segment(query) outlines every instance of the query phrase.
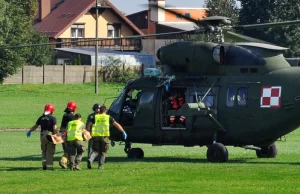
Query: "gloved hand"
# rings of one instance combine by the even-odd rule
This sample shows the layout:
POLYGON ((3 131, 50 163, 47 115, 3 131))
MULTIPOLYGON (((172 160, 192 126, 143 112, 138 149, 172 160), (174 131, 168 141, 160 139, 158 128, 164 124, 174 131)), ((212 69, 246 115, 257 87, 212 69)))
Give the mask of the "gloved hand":
POLYGON ((31 136, 31 131, 28 131, 26 135, 27 135, 27 138, 31 136))
POLYGON ((123 133, 123 137, 126 141, 127 138, 127 135, 125 131, 123 133))

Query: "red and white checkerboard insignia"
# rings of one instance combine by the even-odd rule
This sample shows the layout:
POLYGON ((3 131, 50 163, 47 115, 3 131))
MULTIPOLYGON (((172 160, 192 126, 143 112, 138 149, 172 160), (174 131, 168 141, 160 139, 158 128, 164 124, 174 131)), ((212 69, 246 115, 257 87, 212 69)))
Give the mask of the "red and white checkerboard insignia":
POLYGON ((280 108, 281 104, 281 86, 263 86, 261 92, 261 96, 260 107, 265 108, 280 108))

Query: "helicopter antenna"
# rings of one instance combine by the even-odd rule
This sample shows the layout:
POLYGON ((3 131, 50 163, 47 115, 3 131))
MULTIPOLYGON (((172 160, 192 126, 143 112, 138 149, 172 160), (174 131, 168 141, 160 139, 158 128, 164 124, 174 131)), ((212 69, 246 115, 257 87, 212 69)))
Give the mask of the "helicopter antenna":
POLYGON ((216 83, 219 79, 220 78, 217 78, 208 90, 205 94, 201 100, 202 103, 203 101, 208 94, 216 83))
MULTIPOLYGON (((198 96, 197 93, 195 83, 194 84, 194 88, 196 100, 197 104, 199 104, 198 96)), ((201 98, 199 96, 200 100, 201 102, 201 98)))

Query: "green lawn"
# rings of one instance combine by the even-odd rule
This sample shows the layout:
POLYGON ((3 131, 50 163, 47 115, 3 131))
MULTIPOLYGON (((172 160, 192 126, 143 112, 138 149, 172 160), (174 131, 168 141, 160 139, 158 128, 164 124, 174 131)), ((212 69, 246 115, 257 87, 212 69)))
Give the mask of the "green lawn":
POLYGON ((95 169, 90 170, 86 168, 86 156, 82 165, 82 171, 72 172, 59 168, 58 161, 62 153, 61 145, 58 145, 55 157, 55 171, 42 171, 39 140, 39 133, 35 131, 30 138, 26 138, 25 132, 0 132, 0 139, 1 152, 0 161, 0 189, 1 193, 204 193, 208 194, 219 193, 279 193, 300 193, 300 187, 300 159, 299 150, 300 132, 296 131, 287 136, 287 142, 278 142, 278 156, 274 159, 257 159, 254 151, 237 148, 229 147, 229 163, 222 164, 207 163, 205 158, 206 148, 193 147, 189 148, 174 146, 153 147, 149 145, 132 145, 136 147, 142 147, 145 153, 145 158, 139 161, 126 159, 126 155, 123 151, 123 146, 118 144, 110 148, 108 157, 104 170, 95 169))
MULTIPOLYGON (((286 136, 287 142, 277 142, 278 152, 277 158, 271 159, 258 159, 254 151, 237 148, 229 147, 229 163, 214 164, 206 162, 206 148, 193 147, 187 148, 180 146, 169 146, 153 147, 149 145, 141 145, 133 144, 133 147, 141 147, 145 153, 145 158, 141 160, 128 160, 123 150, 124 146, 118 144, 109 150, 109 156, 105 165, 105 169, 101 171, 95 168, 89 171, 86 167, 86 156, 82 165, 82 171, 72 172, 59 168, 58 161, 62 153, 61 145, 57 146, 55 157, 55 171, 41 171, 41 154, 38 132, 33 132, 31 138, 26 138, 26 132, 0 132, 0 169, 1 173, 0 180, 0 193, 139 193, 203 193, 207 194, 224 193, 271 193, 300 193, 300 143, 300 132, 296 131, 286 136)), ((94 95, 94 84, 63 85, 55 84, 48 85, 0 85, 0 119, 0 129, 15 128, 30 128, 43 111, 44 105, 49 102, 54 104, 56 108, 55 115, 60 123, 64 108, 69 100, 75 100, 79 107, 77 112, 81 113, 85 118, 91 112, 91 108, 94 103, 103 103, 104 99, 118 94, 123 85, 117 84, 99 84, 100 94, 94 95)), ((111 100, 105 104, 110 105, 111 100)))
MULTIPOLYGON (((0 116, 1 120, 0 125, 0 129, 25 128, 30 128, 36 121, 38 117, 42 114, 45 104, 50 103, 54 105, 56 110, 54 116, 57 118, 58 126, 60 126, 61 119, 65 108, 69 100, 74 100, 77 104, 78 107, 77 112, 81 114, 85 123, 87 117, 92 111, 92 107, 94 103, 103 103, 106 98, 117 96, 119 92, 124 86, 124 84, 107 84, 99 83, 99 94, 95 94, 95 88, 94 84, 55 84, 35 85, 31 84, 17 85, 0 85, 0 116)), ((105 104, 110 105, 113 99, 108 99, 105 104)))

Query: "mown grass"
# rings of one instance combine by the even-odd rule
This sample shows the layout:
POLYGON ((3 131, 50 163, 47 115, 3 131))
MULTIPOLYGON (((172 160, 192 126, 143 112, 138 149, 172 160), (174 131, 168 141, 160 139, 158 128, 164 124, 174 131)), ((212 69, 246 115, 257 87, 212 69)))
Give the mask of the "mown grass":
MULTIPOLYGON (((38 117, 42 114, 45 104, 50 103, 54 105, 56 110, 54 116, 57 118, 58 126, 60 126, 61 119, 65 108, 69 100, 74 100, 78 106, 77 112, 81 114, 85 123, 87 117, 92 111, 92 107, 94 103, 103 103, 106 98, 117 96, 119 92, 124 86, 124 84, 100 83, 99 86, 99 93, 95 95, 95 88, 94 84, 54 84, 36 85, 32 84, 16 85, 0 85, 0 116, 1 120, 0 125, 0 129, 25 128, 30 128, 36 121, 38 117)), ((110 105, 113 99, 108 99, 105 103, 106 105, 110 105)))
MULTIPOLYGON (((126 158, 122 145, 117 145, 109 150, 109 155, 103 171, 97 169, 87 170, 86 165, 86 156, 82 165, 82 171, 72 172, 59 168, 58 161, 62 153, 61 145, 57 146, 55 157, 55 171, 41 171, 41 154, 38 132, 33 132, 31 138, 26 138, 25 132, 0 132, 0 169, 1 173, 0 180, 0 193, 7 193, 203 193, 207 194, 224 193, 300 193, 300 153, 300 131, 295 131, 287 136, 287 142, 277 142, 278 152, 277 158, 271 159, 258 159, 254 151, 237 148, 229 147, 229 163, 214 164, 206 162, 206 148, 193 147, 189 148, 178 146, 171 146, 153 147, 149 145, 133 144, 133 147, 141 147, 145 153, 145 158, 141 160, 130 160, 126 158)), ((75 100, 79 106, 78 110, 85 118, 91 112, 91 108, 94 103, 103 103, 104 99, 118 94, 123 85, 117 84, 99 84, 99 95, 94 94, 94 84, 62 85, 58 84, 40 85, 0 85, 0 129, 15 128, 30 128, 42 112, 45 104, 50 102, 54 104, 56 108, 55 115, 60 123, 64 108, 69 100, 75 100)), ((105 104, 110 105, 111 100, 105 104)))
POLYGON ((1 132, 0 137, 1 154, 0 159, 0 189, 1 193, 203 193, 207 194, 222 193, 289 193, 300 193, 300 187, 300 158, 299 151, 300 132, 296 131, 287 136, 287 142, 277 142, 278 150, 278 158, 270 159, 257 159, 254 151, 237 148, 229 147, 230 158, 228 163, 215 164, 206 162, 206 148, 193 147, 189 148, 178 146, 171 146, 153 147, 149 145, 136 144, 132 146, 144 148, 145 158, 141 160, 128 160, 123 150, 123 146, 118 144, 110 148, 104 171, 94 168, 90 170, 86 168, 86 156, 81 166, 83 171, 72 172, 59 168, 58 161, 62 153, 61 145, 57 146, 55 157, 55 171, 41 171, 41 162, 39 136, 38 132, 33 133, 31 137, 27 139, 24 132, 1 132))

